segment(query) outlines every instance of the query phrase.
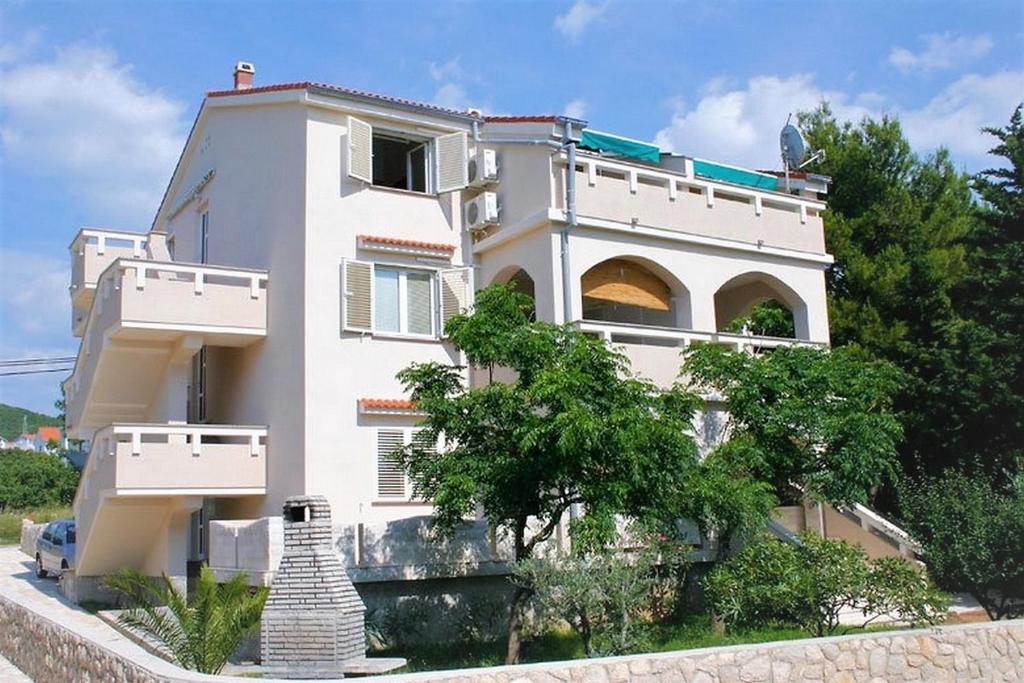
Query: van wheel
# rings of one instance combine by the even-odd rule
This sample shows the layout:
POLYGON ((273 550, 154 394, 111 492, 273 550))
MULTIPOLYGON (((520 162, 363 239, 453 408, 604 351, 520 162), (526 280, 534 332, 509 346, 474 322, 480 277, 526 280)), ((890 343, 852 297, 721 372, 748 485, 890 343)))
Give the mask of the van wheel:
POLYGON ((48 573, 43 567, 41 557, 38 553, 36 556, 36 576, 39 578, 43 578, 47 577, 48 573))

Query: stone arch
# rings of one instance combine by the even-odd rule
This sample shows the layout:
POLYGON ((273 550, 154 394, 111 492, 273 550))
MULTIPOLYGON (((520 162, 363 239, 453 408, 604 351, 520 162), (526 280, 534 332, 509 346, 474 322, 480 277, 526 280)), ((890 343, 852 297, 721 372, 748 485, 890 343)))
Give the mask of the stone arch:
POLYGON ((809 339, 808 311, 806 302, 796 291, 777 277, 764 272, 750 271, 733 277, 719 287, 714 296, 714 302, 717 331, 725 331, 734 321, 749 315, 755 306, 768 302, 776 302, 789 313, 792 321, 793 335, 798 339, 809 339))
POLYGON ((583 319, 618 323, 680 328, 690 328, 692 319, 689 290, 665 268, 650 260, 630 255, 620 255, 600 261, 584 272, 580 279, 583 319))
POLYGON ((515 290, 528 296, 534 301, 533 316, 536 319, 536 289, 534 280, 527 270, 517 265, 511 265, 499 271, 492 280, 491 284, 495 284, 499 283, 512 285, 515 290))

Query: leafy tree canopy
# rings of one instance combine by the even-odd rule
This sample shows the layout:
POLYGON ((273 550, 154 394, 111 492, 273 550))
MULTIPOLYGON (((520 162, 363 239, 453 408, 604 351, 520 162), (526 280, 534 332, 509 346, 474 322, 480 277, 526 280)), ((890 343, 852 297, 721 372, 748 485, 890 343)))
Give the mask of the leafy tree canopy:
POLYGON ((27 510, 33 508, 68 505, 73 501, 79 478, 79 472, 65 459, 56 455, 23 450, 0 450, 0 510, 27 510))
MULTIPOLYGON (((549 538, 570 506, 580 505, 587 513, 573 522, 573 543, 596 548, 614 539, 616 514, 644 520, 662 516, 698 457, 690 422, 699 400, 681 387, 662 392, 649 382, 629 377, 627 360, 602 342, 573 329, 529 320, 533 301, 507 286, 497 285, 478 292, 473 314, 454 317, 445 328, 449 337, 471 364, 505 380, 468 388, 462 367, 435 363, 415 364, 398 374, 425 416, 419 439, 398 454, 421 496, 434 502, 436 529, 450 532, 480 508, 494 526, 511 532, 517 561, 531 557, 537 545, 549 538), (430 446, 444 440, 439 453, 430 446)), ((518 610, 530 592, 523 590, 514 597, 509 656, 512 662, 518 657, 518 610)))
MULTIPOLYGON (((805 347, 784 347, 759 356, 735 352, 719 346, 705 345, 692 347, 686 354, 684 370, 699 389, 722 396, 728 404, 730 427, 726 450, 714 456, 723 459, 723 475, 739 480, 741 474, 754 482, 768 482, 778 496, 794 485, 821 499, 840 504, 866 501, 871 488, 894 473, 895 451, 902 430, 892 411, 892 397, 899 386, 899 373, 888 363, 865 360, 848 349, 829 350, 805 347)), ((747 511, 762 508, 756 490, 747 489, 741 498, 747 511)))

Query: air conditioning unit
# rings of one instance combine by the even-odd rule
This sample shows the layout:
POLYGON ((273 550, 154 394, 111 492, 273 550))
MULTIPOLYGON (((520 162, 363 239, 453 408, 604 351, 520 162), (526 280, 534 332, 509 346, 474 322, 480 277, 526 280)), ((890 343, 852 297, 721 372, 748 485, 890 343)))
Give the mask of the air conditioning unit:
POLYGON ((498 171, 497 156, 495 150, 477 148, 476 152, 468 163, 468 177, 469 185, 473 187, 481 187, 498 181, 498 171))
POLYGON ((492 192, 485 192, 467 201, 465 212, 465 222, 467 230, 480 230, 499 223, 499 211, 497 194, 492 192))

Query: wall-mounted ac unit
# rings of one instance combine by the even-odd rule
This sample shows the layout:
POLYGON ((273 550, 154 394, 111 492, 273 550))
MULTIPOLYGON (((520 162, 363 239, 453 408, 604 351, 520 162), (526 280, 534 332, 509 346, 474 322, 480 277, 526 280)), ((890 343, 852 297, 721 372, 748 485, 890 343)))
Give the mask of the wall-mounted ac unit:
POLYGON ((465 211, 465 225, 468 230, 479 230, 499 223, 499 212, 497 194, 492 192, 485 192, 467 201, 465 211))
POLYGON ((468 175, 469 185, 473 187, 482 187, 494 183, 498 181, 498 171, 497 156, 495 150, 478 148, 475 153, 468 162, 468 175))

